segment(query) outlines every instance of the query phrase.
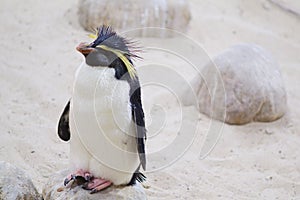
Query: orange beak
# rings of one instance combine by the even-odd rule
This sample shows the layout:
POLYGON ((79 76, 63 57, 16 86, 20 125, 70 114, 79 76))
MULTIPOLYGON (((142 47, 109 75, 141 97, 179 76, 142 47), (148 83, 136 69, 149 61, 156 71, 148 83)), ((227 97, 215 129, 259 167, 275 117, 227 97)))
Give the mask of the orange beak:
POLYGON ((80 43, 76 48, 76 50, 80 52, 84 55, 88 55, 90 53, 95 49, 91 47, 89 47, 89 44, 84 43, 80 43))

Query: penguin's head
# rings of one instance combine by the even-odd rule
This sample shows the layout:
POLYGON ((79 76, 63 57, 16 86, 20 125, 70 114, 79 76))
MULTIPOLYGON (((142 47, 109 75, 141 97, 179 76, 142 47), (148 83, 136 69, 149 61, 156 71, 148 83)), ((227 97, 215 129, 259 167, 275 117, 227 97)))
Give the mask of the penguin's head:
POLYGON ((119 71, 122 70, 127 72, 132 79, 136 77, 136 72, 131 60, 131 57, 139 57, 131 52, 128 48, 132 49, 132 43, 124 38, 119 36, 108 26, 104 25, 96 29, 96 34, 90 34, 90 38, 91 37, 95 39, 92 43, 81 43, 75 48, 85 56, 85 61, 89 66, 94 67, 110 67, 114 68, 119 71))

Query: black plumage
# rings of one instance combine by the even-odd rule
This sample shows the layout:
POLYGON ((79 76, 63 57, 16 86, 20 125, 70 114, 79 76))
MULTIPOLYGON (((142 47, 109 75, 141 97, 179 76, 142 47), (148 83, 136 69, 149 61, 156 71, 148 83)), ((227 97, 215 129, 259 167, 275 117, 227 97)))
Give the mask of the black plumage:
POLYGON ((133 43, 129 41, 123 37, 120 36, 116 34, 116 33, 111 27, 104 25, 98 28, 97 29, 97 37, 93 42, 89 44, 89 47, 91 47, 95 48, 100 45, 104 45, 110 47, 110 48, 119 50, 126 54, 133 56, 136 56, 130 52, 129 48, 131 47, 131 52, 134 47, 129 44, 133 43))

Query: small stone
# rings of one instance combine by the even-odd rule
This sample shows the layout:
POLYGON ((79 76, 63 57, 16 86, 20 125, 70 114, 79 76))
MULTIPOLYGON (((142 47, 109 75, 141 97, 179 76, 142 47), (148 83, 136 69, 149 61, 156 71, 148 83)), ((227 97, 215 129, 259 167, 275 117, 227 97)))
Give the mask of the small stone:
POLYGON ((59 187, 57 190, 57 192, 61 192, 64 191, 64 187, 59 187))
POLYGON ((271 176, 269 176, 265 178, 265 180, 270 181, 274 178, 271 176))
POLYGON ((265 132, 264 133, 268 135, 274 134, 272 133, 274 132, 267 129, 263 131, 265 132))

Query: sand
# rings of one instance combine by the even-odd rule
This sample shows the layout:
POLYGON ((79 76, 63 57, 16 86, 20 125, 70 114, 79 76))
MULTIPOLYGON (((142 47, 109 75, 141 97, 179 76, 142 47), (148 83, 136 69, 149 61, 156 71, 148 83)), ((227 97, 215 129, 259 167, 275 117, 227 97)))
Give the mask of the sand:
MULTIPOLYGON (((151 86, 144 91, 146 113, 149 130, 148 150, 152 156, 164 148, 172 145, 181 124, 187 125, 184 134, 187 144, 193 143, 182 155, 178 154, 178 160, 170 164, 169 159, 160 161, 150 155, 148 177, 146 193, 149 199, 300 199, 300 127, 299 123, 300 109, 300 93, 298 87, 300 83, 300 18, 296 14, 284 10, 266 0, 241 1, 237 0, 223 1, 191 0, 192 20, 186 34, 204 48, 211 57, 231 45, 239 43, 256 43, 270 51, 280 64, 288 96, 288 111, 282 119, 271 123, 253 123, 243 126, 223 126, 220 139, 211 153, 204 159, 199 159, 200 150, 206 135, 211 126, 212 120, 197 112, 194 107, 179 107, 186 115, 181 120, 176 101, 167 93, 151 86), (159 120, 162 105, 165 109, 166 118, 159 120), (164 130, 155 135, 157 128, 162 126, 164 130), (162 163, 166 164, 163 169, 157 169, 162 163), (159 122, 165 122, 163 126, 159 122)), ((27 172, 40 192, 52 173, 67 167, 68 159, 68 144, 60 140, 56 133, 57 122, 61 112, 71 94, 75 71, 84 58, 74 48, 82 41, 89 41, 87 34, 79 25, 76 17, 77 5, 76 1, 39 1, 29 0, 24 2, 13 0, 1 0, 0 5, 0 83, 1 87, 0 100, 0 120, 1 124, 0 159, 19 166, 27 172)), ((182 70, 183 76, 192 77, 188 69, 188 65, 166 58, 164 54, 157 54, 156 59, 172 66, 177 70, 182 70)), ((176 46, 176 40, 155 39, 157 43, 164 44, 166 49, 176 46)), ((151 39, 140 39, 143 45, 151 45, 151 39)), ((181 45, 179 49, 191 51, 188 46, 181 45)), ((137 67, 148 60, 137 61, 137 67)), ((299 4, 293 3, 295 10, 299 10, 299 4)))

